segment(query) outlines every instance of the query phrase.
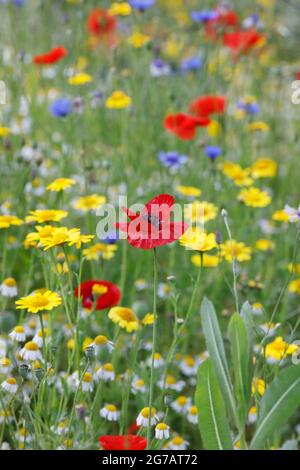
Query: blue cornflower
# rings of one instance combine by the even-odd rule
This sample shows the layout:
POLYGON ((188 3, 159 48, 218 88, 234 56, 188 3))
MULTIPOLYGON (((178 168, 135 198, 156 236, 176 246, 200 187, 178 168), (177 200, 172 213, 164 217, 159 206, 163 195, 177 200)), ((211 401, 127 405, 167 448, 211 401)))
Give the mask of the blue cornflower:
POLYGON ((72 102, 67 98, 60 98, 56 100, 50 105, 50 106, 49 110, 54 117, 65 117, 72 112, 72 102))
POLYGON ((205 155, 213 161, 222 154, 222 150, 220 147, 211 145, 212 146, 206 146, 204 149, 204 151, 205 155))
POLYGON ((150 65, 150 72, 151 76, 155 77, 166 76, 170 75, 172 71, 170 65, 166 63, 166 62, 159 58, 155 59, 154 59, 150 65))
POLYGON ((158 154, 158 158, 161 163, 167 168, 175 170, 179 169, 182 165, 186 163, 188 159, 187 156, 179 154, 178 152, 174 151, 165 152, 161 150, 158 154))
POLYGON ((115 244, 117 242, 118 238, 118 236, 116 232, 109 232, 106 237, 100 240, 104 243, 111 244, 115 244))
POLYGON ((191 17, 194 21, 199 22, 205 23, 209 21, 214 20, 218 17, 218 13, 216 11, 212 10, 202 10, 200 11, 192 11, 191 13, 191 17))
POLYGON ((260 110, 260 105, 256 102, 252 101, 246 102, 248 101, 239 100, 237 104, 237 106, 238 108, 243 110, 244 111, 248 114, 257 114, 260 110))
POLYGON ((129 4, 130 4, 132 8, 139 9, 137 10, 143 11, 147 9, 152 7, 155 3, 155 0, 129 0, 129 4))
POLYGON ((202 64, 203 62, 201 57, 197 56, 193 56, 182 61, 180 67, 181 71, 186 72, 199 70, 202 66, 202 64))

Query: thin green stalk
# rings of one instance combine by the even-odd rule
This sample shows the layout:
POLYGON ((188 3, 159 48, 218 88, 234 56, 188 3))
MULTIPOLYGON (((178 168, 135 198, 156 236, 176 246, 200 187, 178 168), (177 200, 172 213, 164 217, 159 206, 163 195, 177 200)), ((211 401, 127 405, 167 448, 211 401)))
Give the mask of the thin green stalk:
POLYGON ((157 334, 157 291, 158 281, 157 258, 157 253, 154 247, 153 254, 153 313, 154 317, 153 328, 152 343, 151 366, 150 378, 149 397, 149 413, 147 433, 147 439, 148 447, 150 446, 151 434, 151 422, 153 405, 154 385, 154 358, 156 350, 157 334))

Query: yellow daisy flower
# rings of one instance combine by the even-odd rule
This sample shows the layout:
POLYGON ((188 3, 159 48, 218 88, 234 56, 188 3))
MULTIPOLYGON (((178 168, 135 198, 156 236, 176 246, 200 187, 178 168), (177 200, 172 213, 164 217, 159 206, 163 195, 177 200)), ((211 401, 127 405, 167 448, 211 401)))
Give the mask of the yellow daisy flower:
POLYGON ((96 244, 83 250, 83 256, 88 260, 96 260, 96 261, 102 258, 106 260, 112 259, 115 255, 115 253, 118 249, 117 245, 113 244, 105 243, 98 243, 96 244))
POLYGON ((38 290, 27 296, 21 298, 15 302, 17 309, 24 309, 31 313, 37 313, 41 311, 45 311, 45 310, 49 311, 58 306, 62 303, 61 297, 56 293, 49 290, 38 290))
POLYGON ((261 178, 275 177, 277 172, 277 164, 274 160, 266 158, 261 158, 256 161, 251 167, 251 174, 254 179, 261 178))
POLYGON ((47 190, 54 192, 58 192, 66 189, 70 187, 76 183, 74 179, 68 178, 60 178, 56 179, 51 183, 47 186, 47 190))
POLYGON ((10 128, 6 127, 0 127, 0 137, 8 137, 6 136, 10 135, 11 132, 10 128))
POLYGON ((71 85, 78 86, 83 85, 89 83, 93 81, 93 79, 89 74, 82 72, 73 76, 68 79, 68 83, 71 85))
POLYGON ((221 244, 221 256, 223 256, 227 262, 232 262, 232 253, 233 251, 234 258, 239 262, 243 262, 248 261, 251 259, 251 255, 252 251, 250 247, 246 246, 243 242, 237 242, 236 240, 232 240, 232 245, 229 239, 223 244, 221 244))
POLYGON ((271 198, 267 192, 263 191, 262 191, 258 188, 252 186, 252 187, 245 189, 241 190, 238 196, 238 199, 243 202, 246 206, 255 207, 264 207, 268 206, 271 202, 271 198))
MULTIPOLYGON (((214 267, 218 266, 219 262, 219 257, 214 255, 209 255, 206 253, 203 254, 203 259, 202 264, 203 262, 203 267, 208 267, 206 268, 214 267)), ((201 256, 198 254, 196 254, 191 257, 191 262, 195 265, 193 266, 200 267, 201 265, 201 256)))
POLYGON ((111 6, 108 11, 108 13, 111 15, 118 16, 126 16, 130 15, 132 10, 130 4, 126 2, 113 2, 111 6))
POLYGON ((17 216, 5 214, 6 215, 0 215, 0 229, 8 228, 11 226, 18 226, 23 224, 24 223, 22 219, 18 218, 17 216))
POLYGON ((272 216, 272 220, 279 222, 281 222, 288 223, 289 219, 289 217, 285 210, 283 208, 282 210, 278 210, 274 212, 272 216))
POLYGON ((300 295, 300 278, 299 278, 290 282, 288 286, 288 291, 292 293, 294 293, 300 295))
POLYGON ((197 228, 190 228, 182 235, 179 241, 181 245, 188 249, 197 251, 204 252, 211 250, 217 247, 216 238, 215 233, 210 233, 208 234, 204 232, 197 228))
POLYGON ((200 189, 192 186, 186 186, 180 185, 175 187, 176 191, 183 196, 190 197, 200 197, 202 192, 200 189))
POLYGON ((255 245, 256 249, 260 250, 261 251, 266 251, 273 250, 275 246, 275 244, 271 241, 267 239, 261 239, 257 240, 255 245))
POLYGON ((131 106, 132 101, 130 97, 127 94, 120 90, 116 90, 118 91, 113 92, 111 96, 107 99, 105 104, 108 109, 123 109, 128 107, 131 106))
POLYGON ((130 332, 135 331, 139 328, 139 322, 132 309, 125 307, 114 307, 109 310, 108 316, 113 322, 117 324, 122 328, 126 329, 126 331, 130 333, 130 332))
POLYGON ((216 218, 218 212, 218 208, 213 204, 206 201, 195 201, 186 207, 184 212, 186 218, 193 222, 199 221, 197 222, 205 223, 216 218))
POLYGON ((91 194, 86 196, 80 197, 74 202, 74 208, 81 211, 86 212, 95 210, 101 206, 106 203, 106 197, 104 196, 99 195, 95 194, 91 194))
POLYGON ((68 216, 68 212, 63 210, 45 209, 46 210, 38 210, 30 211, 28 216, 26 216, 26 222, 35 222, 39 223, 52 222, 58 222, 64 218, 68 216))
POLYGON ((132 45, 132 46, 136 48, 140 48, 142 47, 149 42, 150 38, 150 37, 139 32, 135 32, 133 35, 128 38, 128 43, 132 45))

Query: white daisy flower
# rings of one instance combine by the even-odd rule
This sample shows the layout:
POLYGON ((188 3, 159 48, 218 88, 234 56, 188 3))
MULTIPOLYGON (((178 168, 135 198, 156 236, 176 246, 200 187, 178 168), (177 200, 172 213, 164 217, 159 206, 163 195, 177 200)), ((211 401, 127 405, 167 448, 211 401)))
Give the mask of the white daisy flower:
POLYGON ((198 422, 198 408, 195 406, 191 406, 188 408, 187 419, 191 424, 197 424, 198 422))
POLYGON ((8 377, 3 383, 2 381, 1 387, 6 391, 12 394, 14 394, 17 392, 18 386, 16 379, 12 377, 8 377))
POLYGON ((97 378, 104 381, 105 382, 107 382, 115 380, 115 373, 113 367, 114 366, 110 363, 106 363, 100 367, 99 368, 96 373, 97 378))
POLYGON ((26 338, 26 334, 25 329, 22 325, 18 325, 9 333, 9 337, 14 341, 21 342, 25 342, 26 338))
POLYGON ((0 294, 6 297, 16 297, 18 293, 17 287, 15 279, 11 278, 7 278, 1 283, 0 288, 0 294))
POLYGON ((144 407, 139 414, 136 420, 136 423, 138 426, 147 427, 150 419, 150 423, 153 427, 158 420, 159 419, 157 415, 156 416, 156 412, 155 408, 152 408, 151 411, 151 420, 150 417, 150 411, 149 407, 144 407))
POLYGON ((166 423, 162 422, 161 422, 157 424, 155 428, 155 438, 160 440, 165 439, 169 439, 170 435, 170 428, 166 423))
POLYGON ((120 411, 118 411, 115 405, 111 404, 106 404, 100 411, 100 416, 105 419, 109 421, 116 421, 118 420, 120 415, 120 411))
POLYGON ((25 345, 21 350, 19 354, 21 358, 25 361, 31 361, 42 360, 42 355, 39 349, 39 347, 36 342, 30 341, 25 344, 25 345))

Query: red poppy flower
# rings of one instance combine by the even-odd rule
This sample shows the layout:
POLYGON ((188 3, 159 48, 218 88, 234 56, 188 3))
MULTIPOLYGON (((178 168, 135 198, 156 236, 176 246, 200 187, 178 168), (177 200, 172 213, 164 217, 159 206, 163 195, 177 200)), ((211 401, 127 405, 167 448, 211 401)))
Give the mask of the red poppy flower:
POLYGON ((240 30, 235 32, 229 33, 225 33, 223 37, 223 44, 230 48, 236 53, 246 53, 266 37, 262 34, 258 33, 254 28, 247 30, 240 30))
POLYGON ((53 64, 59 61, 68 54, 68 53, 67 49, 63 46, 57 46, 52 49, 46 53, 41 55, 37 55, 33 57, 33 61, 35 64, 44 65, 48 65, 53 64))
POLYGON ((149 249, 171 243, 178 239, 187 229, 187 225, 182 222, 171 222, 171 214, 174 203, 173 196, 166 194, 162 194, 155 197, 143 207, 140 213, 130 211, 126 208, 122 208, 128 215, 130 222, 118 223, 116 225, 120 230, 127 233, 127 239, 128 243, 135 247, 143 249, 149 249))
POLYGON ((238 16, 236 12, 232 10, 226 10, 222 11, 222 9, 217 9, 218 14, 217 18, 210 21, 212 23, 214 22, 224 26, 231 27, 238 26, 240 21, 238 16))
POLYGON ((207 126, 209 124, 210 120, 205 117, 196 117, 181 113, 174 115, 167 115, 164 121, 164 125, 165 129, 177 135, 180 139, 185 140, 191 140, 195 137, 196 133, 196 129, 198 126, 203 127, 207 126))
MULTIPOLYGON (((88 280, 80 284, 80 295, 82 299, 82 303, 84 307, 90 309, 94 307, 97 310, 101 310, 112 307, 118 304, 121 298, 121 293, 118 287, 114 284, 108 281, 104 280, 88 280), (93 291, 93 287, 96 285, 104 287, 104 290, 107 289, 103 294, 97 294, 93 291)), ((79 292, 78 286, 74 291, 74 295, 78 298, 79 292)))
POLYGON ((222 114, 225 112, 226 104, 226 98, 223 96, 204 96, 198 98, 191 103, 189 109, 195 115, 208 118, 213 114, 222 114))
POLYGON ((91 34, 98 36, 103 36, 107 35, 111 33, 115 30, 116 26, 116 18, 108 13, 107 10, 103 9, 95 8, 97 9, 92 10, 88 18, 87 26, 91 34))
POLYGON ((147 439, 140 436, 133 435, 129 434, 124 436, 120 435, 106 435, 99 437, 99 441, 101 446, 104 450, 145 450, 147 446, 147 439))
POLYGON ((134 423, 130 425, 128 429, 128 433, 130 434, 134 434, 140 430, 141 428, 141 426, 140 426, 135 423, 134 423))

